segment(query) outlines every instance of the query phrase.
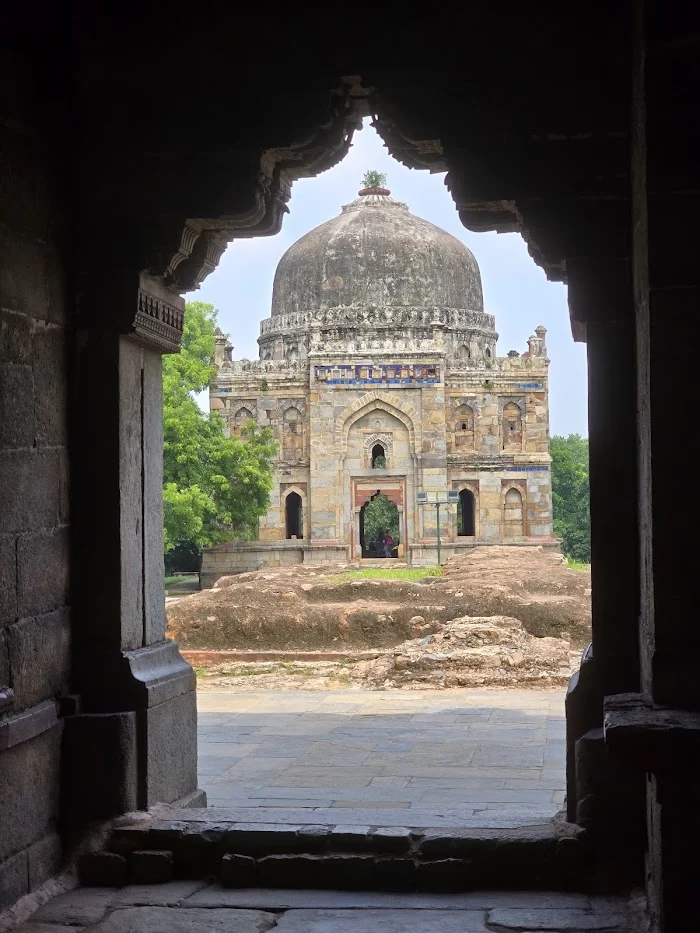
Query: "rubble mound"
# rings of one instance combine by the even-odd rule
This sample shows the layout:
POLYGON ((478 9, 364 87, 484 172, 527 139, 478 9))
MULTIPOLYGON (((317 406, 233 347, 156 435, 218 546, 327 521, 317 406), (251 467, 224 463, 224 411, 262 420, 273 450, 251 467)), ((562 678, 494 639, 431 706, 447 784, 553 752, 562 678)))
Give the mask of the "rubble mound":
POLYGON ((167 602, 168 634, 185 649, 315 650, 388 649, 430 635, 444 635, 442 626, 460 619, 506 618, 517 621, 526 635, 558 639, 563 631, 570 634, 572 648, 580 650, 590 639, 590 574, 569 569, 564 558, 540 547, 476 547, 448 561, 442 575, 405 579, 344 579, 344 572, 357 569, 358 564, 314 565, 264 570, 221 578, 214 588, 167 602))
POLYGON ((427 688, 528 685, 551 686, 566 683, 579 662, 579 651, 573 649, 569 633, 562 633, 560 637, 537 637, 528 633, 518 619, 502 616, 476 617, 464 616, 440 625, 438 631, 421 638, 408 640, 391 652, 374 659, 356 662, 349 674, 353 679, 369 686, 427 688))

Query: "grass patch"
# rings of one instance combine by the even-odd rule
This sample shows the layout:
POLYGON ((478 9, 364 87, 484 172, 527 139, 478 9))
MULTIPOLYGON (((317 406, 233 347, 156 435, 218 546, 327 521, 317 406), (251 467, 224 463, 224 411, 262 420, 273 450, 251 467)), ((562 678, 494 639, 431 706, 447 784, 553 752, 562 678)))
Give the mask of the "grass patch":
POLYGON ((573 570, 585 572, 590 572, 591 567, 590 564, 583 561, 579 561, 572 558, 567 558, 567 564, 568 568, 573 570))
POLYGON ((411 581, 419 581, 428 576, 442 576, 442 569, 437 566, 423 568, 368 568, 349 571, 319 579, 318 582, 331 583, 342 583, 357 580, 372 580, 391 579, 411 581))
POLYGON ((185 574, 170 575, 166 575, 164 579, 165 588, 173 585, 185 583, 196 584, 197 582, 197 574, 193 573, 183 573, 185 574))

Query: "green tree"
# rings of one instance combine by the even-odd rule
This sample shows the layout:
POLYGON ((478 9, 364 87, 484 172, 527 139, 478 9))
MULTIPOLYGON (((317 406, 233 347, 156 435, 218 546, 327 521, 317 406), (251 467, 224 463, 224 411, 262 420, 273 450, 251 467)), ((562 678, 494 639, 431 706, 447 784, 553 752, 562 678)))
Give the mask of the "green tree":
POLYGON ((564 552, 569 558, 590 563, 590 521, 589 464, 589 441, 576 433, 567 437, 553 436, 551 440, 554 531, 562 540, 564 552))
POLYGON ((376 170, 368 170, 363 177, 362 183, 364 188, 381 188, 385 186, 387 181, 387 177, 385 173, 382 173, 376 170))
POLYGON ((381 532, 390 534, 395 545, 399 543, 400 530, 399 523, 399 514, 397 506, 386 496, 380 492, 364 507, 363 517, 364 525, 364 538, 366 546, 372 538, 377 538, 381 532))
POLYGON ((267 510, 273 482, 271 460, 277 449, 271 431, 250 421, 243 426, 240 437, 225 437, 223 420, 216 414, 204 414, 193 396, 207 388, 213 372, 212 361, 215 340, 216 312, 213 306, 202 302, 187 303, 181 353, 164 359, 164 500, 166 553, 181 542, 191 542, 199 548, 235 537, 250 538, 255 536, 259 517, 267 510))

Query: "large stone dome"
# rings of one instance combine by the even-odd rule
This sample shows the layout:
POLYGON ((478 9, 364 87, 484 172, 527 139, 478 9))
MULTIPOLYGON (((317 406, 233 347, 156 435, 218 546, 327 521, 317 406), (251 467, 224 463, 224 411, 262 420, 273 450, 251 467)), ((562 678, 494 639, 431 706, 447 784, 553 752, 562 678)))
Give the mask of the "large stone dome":
POLYGON ((412 215, 405 204, 382 194, 363 194, 343 208, 340 215, 307 233, 289 248, 278 264, 273 285, 272 316, 341 308, 415 308, 462 309, 478 313, 484 311, 479 268, 473 254, 456 238, 428 221, 412 215))

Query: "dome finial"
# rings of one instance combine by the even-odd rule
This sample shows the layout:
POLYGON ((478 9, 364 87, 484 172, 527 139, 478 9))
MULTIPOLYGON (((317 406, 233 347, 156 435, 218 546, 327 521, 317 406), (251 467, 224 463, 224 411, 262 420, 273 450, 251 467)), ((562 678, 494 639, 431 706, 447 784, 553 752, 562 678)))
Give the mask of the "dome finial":
POLYGON ((386 174, 375 170, 369 170, 365 172, 362 181, 362 187, 358 193, 361 197, 372 194, 390 196, 390 190, 385 187, 387 179, 386 174))

